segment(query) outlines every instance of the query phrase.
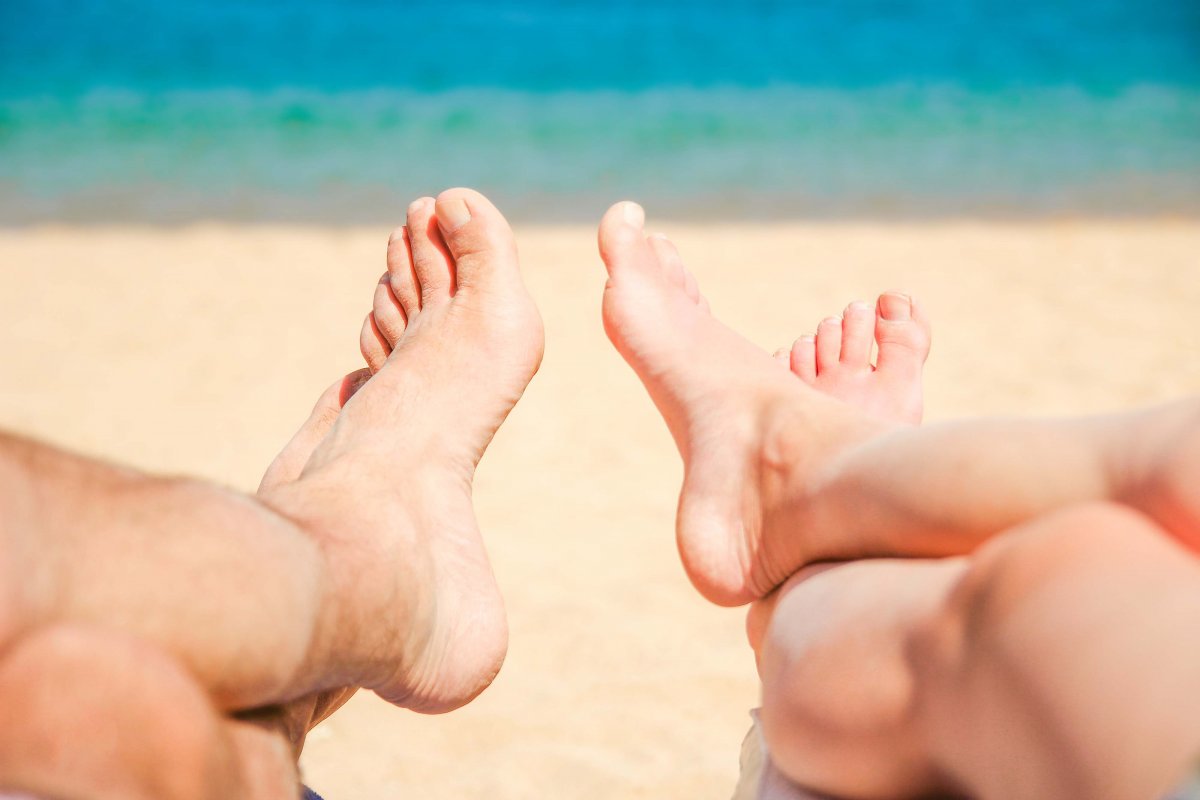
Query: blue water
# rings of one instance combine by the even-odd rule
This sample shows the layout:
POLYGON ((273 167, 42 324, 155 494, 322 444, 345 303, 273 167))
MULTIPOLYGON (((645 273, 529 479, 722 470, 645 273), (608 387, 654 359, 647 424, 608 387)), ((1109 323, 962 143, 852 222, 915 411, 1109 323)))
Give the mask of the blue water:
POLYGON ((613 198, 635 196, 666 215, 831 216, 1194 213, 1200 212, 1200 3, 1192 1, 850 0, 819 2, 552 2, 548 0, 417 3, 318 0, 219 2, 124 0, 0 0, 0 224, 55 219, 183 220, 200 218, 378 221, 391 219, 410 197, 456 183, 481 187, 519 217, 591 219, 613 198))

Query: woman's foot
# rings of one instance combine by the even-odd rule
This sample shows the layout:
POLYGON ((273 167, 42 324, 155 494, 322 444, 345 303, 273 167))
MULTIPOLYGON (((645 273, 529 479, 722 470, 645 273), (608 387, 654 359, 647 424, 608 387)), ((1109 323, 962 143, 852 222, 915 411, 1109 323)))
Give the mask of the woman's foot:
POLYGON ((846 448, 893 426, 821 393, 778 368, 769 355, 714 319, 673 245, 664 237, 643 234, 644 214, 638 205, 625 201, 608 210, 599 228, 599 250, 609 272, 603 303, 604 326, 612 342, 642 380, 670 430, 684 460, 685 474, 677 519, 677 539, 684 566, 696 588, 707 598, 722 605, 741 605, 763 596, 808 562, 851 555, 842 542, 799 535, 791 522, 804 502, 804 488, 846 448))
POLYGON ((923 411, 922 368, 930 349, 930 326, 921 306, 913 299, 901 293, 889 292, 879 296, 874 309, 864 302, 851 303, 840 318, 830 317, 820 322, 815 335, 799 337, 790 348, 777 351, 774 357, 810 386, 883 421, 919 424, 923 411), (873 362, 871 351, 877 347, 878 358, 873 362))
POLYGON ((316 645, 315 661, 346 664, 345 682, 363 684, 392 702, 421 711, 440 712, 462 705, 484 689, 499 670, 508 642, 503 606, 475 520, 470 497, 473 472, 485 448, 539 366, 544 343, 540 318, 520 279, 513 236, 502 215, 480 194, 458 188, 411 204, 406 225, 393 234, 388 246, 388 272, 360 339, 372 373, 368 381, 359 373, 326 392, 308 424, 270 470, 263 495, 267 502, 314 533, 330 561, 328 597, 351 599, 332 611, 325 627, 332 635, 316 645), (272 483, 293 471, 308 444, 326 426, 330 427, 294 482, 272 483), (357 386, 338 414, 335 408, 357 386))

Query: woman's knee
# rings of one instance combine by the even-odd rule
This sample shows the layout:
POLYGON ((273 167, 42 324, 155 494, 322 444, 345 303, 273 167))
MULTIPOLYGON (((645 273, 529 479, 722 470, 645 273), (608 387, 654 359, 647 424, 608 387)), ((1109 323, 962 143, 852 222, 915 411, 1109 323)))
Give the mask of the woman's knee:
POLYGON ((1066 508, 1015 528, 981 547, 931 623, 915 637, 914 653, 920 668, 924 715, 942 720, 941 746, 948 762, 980 766, 999 759, 1022 763, 1046 796, 1111 796, 1092 784, 1112 756, 1113 718, 1123 718, 1119 729, 1155 730, 1172 721, 1130 711, 1115 701, 1140 679, 1149 679, 1159 659, 1171 657, 1181 619, 1195 619, 1200 605, 1200 568, 1196 559, 1146 516, 1113 504, 1089 504, 1066 508))
POLYGON ((988 542, 975 553, 971 566, 949 598, 949 608, 974 626, 985 625, 997 616, 1004 616, 1013 605, 1031 601, 1034 596, 1065 583, 1076 585, 1158 572, 1164 568, 1188 562, 1179 546, 1149 518, 1128 507, 1111 503, 1090 503, 1068 507, 1030 521, 988 542))

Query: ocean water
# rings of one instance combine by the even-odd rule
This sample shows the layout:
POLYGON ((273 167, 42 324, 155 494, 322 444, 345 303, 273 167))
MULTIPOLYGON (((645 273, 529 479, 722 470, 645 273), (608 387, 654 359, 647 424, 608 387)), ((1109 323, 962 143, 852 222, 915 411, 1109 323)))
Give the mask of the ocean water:
POLYGON ((1200 4, 1192 0, 1057 0, 857 0, 716 2, 712 0, 424 2, 368 1, 0 0, 0 225, 50 220, 284 219, 373 222, 390 220, 416 195, 463 183, 488 191, 513 215, 529 219, 594 219, 611 200, 633 196, 667 216, 808 217, 1085 214, 1194 214, 1200 211, 1200 4))

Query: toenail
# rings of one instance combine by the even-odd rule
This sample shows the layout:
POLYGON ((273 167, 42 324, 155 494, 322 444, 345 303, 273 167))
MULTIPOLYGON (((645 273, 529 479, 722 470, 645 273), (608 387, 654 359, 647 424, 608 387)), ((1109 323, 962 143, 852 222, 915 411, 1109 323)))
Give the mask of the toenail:
POLYGON ((424 197, 413 201, 409 206, 407 212, 410 215, 415 214, 422 210, 424 203, 424 197))
POLYGON ((890 293, 881 298, 880 309, 880 316, 886 321, 906 321, 911 319, 911 298, 907 295, 899 293, 890 293), (889 302, 882 301, 886 298, 889 302))
POLYGON ((625 222, 639 228, 644 224, 644 211, 639 205, 630 201, 625 201, 622 205, 622 215, 625 222))
POLYGON ((466 202, 459 197, 438 203, 436 211, 439 223, 444 230, 451 232, 461 227, 471 220, 471 214, 466 202))
POLYGON ((869 313, 873 312, 873 308, 868 304, 862 301, 855 301, 850 304, 850 310, 860 313, 869 313))

